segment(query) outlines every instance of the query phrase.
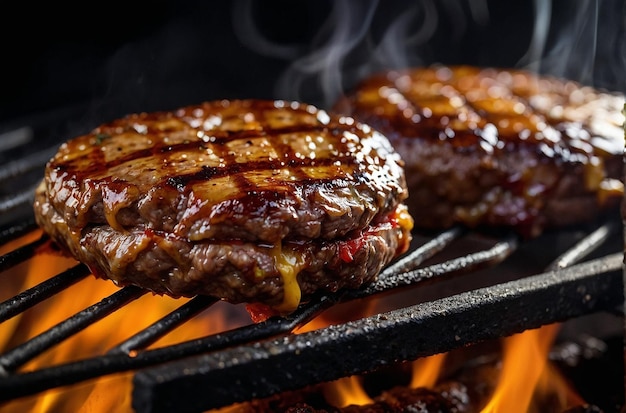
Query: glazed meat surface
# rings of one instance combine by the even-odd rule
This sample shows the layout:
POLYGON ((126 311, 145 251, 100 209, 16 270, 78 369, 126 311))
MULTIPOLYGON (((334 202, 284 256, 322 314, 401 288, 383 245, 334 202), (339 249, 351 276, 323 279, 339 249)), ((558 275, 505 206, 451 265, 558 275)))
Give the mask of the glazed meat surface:
POLYGON ((624 138, 622 129, 624 97, 618 94, 604 92, 569 81, 535 75, 525 71, 463 66, 434 66, 376 74, 364 80, 336 104, 336 110, 369 124, 387 136, 404 161, 410 197, 406 200, 417 227, 444 228, 459 223, 474 227, 511 227, 527 238, 537 236, 547 228, 560 227, 594 220, 601 213, 618 205, 623 192, 622 173, 624 138))
POLYGON ((121 285, 134 284, 173 296, 213 295, 233 302, 256 302, 266 304, 284 313, 293 310, 302 298, 320 289, 332 291, 345 287, 357 287, 372 280, 384 265, 408 248, 412 222, 402 201, 408 196, 400 158, 383 135, 347 117, 334 117, 310 105, 284 101, 224 100, 164 112, 135 114, 98 127, 92 132, 65 142, 47 166, 44 179, 38 189, 34 207, 37 221, 55 241, 89 266, 97 276, 109 278, 121 285))

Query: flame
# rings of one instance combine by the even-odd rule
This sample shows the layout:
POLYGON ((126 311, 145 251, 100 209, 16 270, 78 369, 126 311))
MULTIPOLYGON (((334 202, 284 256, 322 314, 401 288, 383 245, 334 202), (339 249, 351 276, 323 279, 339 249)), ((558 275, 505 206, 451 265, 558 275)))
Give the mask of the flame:
POLYGON ((559 400, 559 410, 565 409, 569 403, 575 405, 582 404, 582 400, 576 395, 554 369, 548 365, 548 354, 559 328, 559 324, 552 324, 534 330, 530 330, 504 339, 503 346, 503 353, 501 374, 492 398, 481 412, 486 413, 506 412, 510 411, 533 412, 535 408, 533 402, 538 394, 549 395, 559 400))
MULTIPOLYGON (((481 412, 485 413, 515 411, 534 413, 543 400, 556 400, 561 411, 570 406, 582 405, 583 401, 548 363, 548 352, 558 331, 558 324, 531 330, 504 339, 501 374, 492 397, 481 412)), ((25 364, 19 371, 26 371, 100 355, 183 304, 187 300, 146 294, 25 364)), ((3 407, 3 412, 44 412, 55 411, 124 413, 131 411, 132 372, 111 375, 8 402, 3 407)), ((89 276, 83 280, 30 309, 0 324, 0 351, 5 352, 119 290, 113 283, 89 276)), ((42 247, 34 257, 0 275, 0 300, 5 300, 77 264, 76 260, 53 253, 51 249, 42 247)), ((242 308, 238 319, 229 316, 236 307, 221 302, 180 326, 173 334, 168 334, 149 348, 155 348, 216 333, 248 321, 242 308)), ((322 392, 328 403, 339 408, 351 405, 366 405, 374 402, 362 386, 362 377, 352 376, 323 385, 322 392)), ((377 302, 368 300, 336 305, 295 332, 300 333, 367 316, 376 311, 377 302)), ((433 388, 438 384, 447 354, 438 354, 412 362, 411 388, 433 388)), ((0 255, 41 237, 41 232, 35 232, 0 247, 0 255)), ((220 411, 237 411, 237 406, 220 411)))
POLYGON ((374 402, 367 394, 362 385, 362 379, 358 376, 353 376, 341 379, 332 382, 330 385, 322 387, 325 399, 333 406, 342 407, 353 405, 364 405, 372 403, 374 402))
MULTIPOLYGON (((185 303, 188 299, 178 299, 150 294, 146 294, 124 306, 121 310, 111 314, 25 364, 19 371, 28 371, 103 354, 113 347, 185 303)), ((3 412, 47 412, 51 411, 94 412, 131 412, 131 387, 132 372, 116 374, 22 398, 8 402, 2 406, 3 412)), ((89 276, 32 308, 0 324, 0 351, 5 352, 35 336, 119 290, 112 282, 89 276)), ((65 257, 44 248, 32 258, 0 275, 0 299, 5 300, 26 289, 32 287, 61 272, 78 264, 75 260, 65 257)), ((166 335, 149 348, 155 348, 212 334, 225 329, 227 313, 219 303, 176 329, 174 333, 166 335)), ((41 234, 33 234, 3 246, 1 252, 5 253, 23 244, 37 239, 41 234)))
POLYGON ((430 388, 435 386, 447 354, 437 354, 432 356, 417 360, 412 363, 412 378, 409 386, 412 388, 426 387, 430 388))
MULTIPOLYGON (((503 346, 502 365, 500 376, 492 383, 485 383, 480 386, 494 386, 495 390, 480 413, 512 412, 538 413, 546 410, 547 405, 550 411, 563 411, 570 407, 583 405, 584 401, 554 367, 549 363, 548 353, 559 330, 559 324, 553 324, 518 334, 502 340, 503 346)), ((352 405, 364 406, 374 402, 362 387, 362 378, 357 375, 331 382, 323 387, 323 394, 327 402, 334 407, 341 408, 352 405)), ((413 389, 426 388, 435 388, 440 382, 443 369, 448 353, 442 353, 416 360, 412 364, 412 378, 409 387, 413 389)))

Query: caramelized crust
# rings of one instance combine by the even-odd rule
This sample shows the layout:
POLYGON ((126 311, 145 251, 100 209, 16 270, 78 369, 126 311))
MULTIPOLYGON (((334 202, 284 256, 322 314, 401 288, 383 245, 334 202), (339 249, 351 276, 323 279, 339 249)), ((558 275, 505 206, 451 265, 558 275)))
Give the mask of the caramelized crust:
POLYGON ((320 289, 331 291, 346 287, 354 288, 375 278, 381 268, 408 248, 412 222, 402 201, 408 196, 401 160, 384 135, 350 118, 333 116, 306 104, 278 101, 237 100, 209 102, 169 112, 135 114, 98 127, 92 133, 67 141, 47 165, 44 179, 37 190, 34 207, 37 221, 55 241, 91 268, 96 276, 110 278, 120 285, 135 284, 159 293, 177 296, 212 295, 234 302, 256 302, 266 304, 283 314, 294 310, 302 298, 320 289))
POLYGON ((76 138, 64 144, 47 166, 45 184, 49 199, 71 228, 79 232, 87 226, 107 224, 119 231, 141 224, 196 241, 204 239, 240 239, 273 243, 283 239, 322 238, 331 239, 366 227, 371 221, 392 211, 406 196, 402 171, 397 155, 381 135, 347 118, 331 118, 325 112, 306 105, 283 102, 239 101, 219 101, 185 108, 172 112, 132 115, 100 127, 87 135, 76 138))
POLYGON ((407 202, 418 227, 441 228, 460 222, 473 227, 484 225, 513 227, 525 236, 536 236, 546 228, 568 225, 592 220, 602 211, 618 204, 623 190, 621 175, 624 138, 622 129, 624 96, 606 93, 574 82, 539 76, 519 70, 484 69, 466 66, 434 66, 378 74, 366 79, 337 104, 336 110, 369 124, 386 135, 404 160, 410 197, 407 202))

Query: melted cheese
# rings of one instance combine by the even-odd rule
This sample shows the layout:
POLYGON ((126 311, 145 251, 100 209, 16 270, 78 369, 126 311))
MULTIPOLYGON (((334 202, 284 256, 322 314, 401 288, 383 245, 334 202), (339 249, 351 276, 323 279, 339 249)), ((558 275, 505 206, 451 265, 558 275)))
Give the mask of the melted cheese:
POLYGON ((408 209, 404 204, 400 204, 396 209, 395 215, 395 219, 399 226, 409 232, 413 229, 414 221, 411 215, 409 214, 408 209))
POLYGON ((283 288, 284 294, 282 303, 274 308, 281 313, 289 313, 295 310, 300 303, 301 297, 301 290, 296 277, 304 265, 304 258, 302 254, 294 250, 285 247, 278 243, 272 250, 272 254, 274 258, 275 265, 281 275, 283 282, 283 288))

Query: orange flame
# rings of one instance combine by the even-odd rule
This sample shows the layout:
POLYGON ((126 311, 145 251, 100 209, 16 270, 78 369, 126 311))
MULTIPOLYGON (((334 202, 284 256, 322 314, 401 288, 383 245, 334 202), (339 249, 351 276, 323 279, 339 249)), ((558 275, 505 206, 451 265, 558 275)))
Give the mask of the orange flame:
MULTIPOLYGON (((533 413, 533 398, 557 396, 561 410, 569 406, 582 404, 582 401, 547 363, 547 356, 558 329, 557 324, 535 329, 505 339, 501 376, 493 395, 482 413, 517 411, 533 413)), ((146 294, 55 347, 45 352, 26 364, 20 371, 26 371, 103 354, 108 350, 186 302, 186 300, 146 294)), ((130 395, 132 372, 117 374, 11 401, 2 406, 3 412, 35 412, 66 411, 91 413, 98 412, 116 412, 123 413, 131 411, 130 395)), ((0 324, 0 351, 5 352, 119 290, 113 283, 89 276, 85 279, 21 314, 0 324)), ((39 253, 29 260, 0 275, 0 300, 5 300, 77 264, 73 259, 49 253, 39 253)), ((245 310, 221 302, 180 326, 174 333, 167 335, 149 348, 154 348, 212 334, 248 321, 245 310), (240 319, 226 319, 231 311, 240 310, 240 319)), ((364 390, 360 377, 354 376, 335 381, 323 387, 323 394, 333 406, 364 405, 374 402, 364 390)), ((375 312, 371 302, 358 302, 336 306, 300 329, 296 333, 314 330, 375 312)), ((437 384, 447 354, 439 354, 414 361, 410 388, 432 388, 437 384)), ((38 239, 42 232, 36 231, 1 247, 0 254, 12 251, 19 246, 38 239)))
POLYGON ((440 374, 444 362, 447 354, 437 354, 432 356, 417 360, 412 363, 412 377, 410 385, 411 388, 428 387, 426 388, 434 387, 440 374))
MULTIPOLYGON (((175 299, 165 296, 145 295, 126 305, 119 311, 109 315, 40 355, 23 366, 19 371, 27 371, 94 356, 100 355, 185 303, 188 299, 175 299)), ((132 373, 117 374, 11 401, 2 406, 2 412, 40 412, 61 411, 84 412, 131 412, 130 396, 132 373)), ((0 352, 7 351, 119 290, 112 282, 96 279, 92 275, 19 315, 2 323, 0 327, 0 352)), ((45 249, 26 262, 0 274, 0 299, 5 300, 26 289, 32 287, 77 264, 76 260, 48 253, 45 249)), ((223 330, 226 320, 220 312, 227 312, 217 304, 200 315, 188 321, 175 330, 175 334, 168 334, 150 347, 155 348, 208 335, 223 330)), ((4 253, 38 237, 25 237, 18 242, 3 247, 4 253)))
POLYGON ((364 405, 372 403, 373 401, 365 391, 362 385, 361 378, 358 376, 352 376, 332 382, 332 384, 324 387, 323 393, 325 398, 331 405, 339 407, 345 407, 351 405, 364 405))
POLYGON ((565 409, 568 403, 581 404, 582 400, 578 398, 556 372, 548 365, 548 354, 559 328, 558 324, 553 324, 505 338, 501 375, 494 393, 491 399, 481 413, 490 413, 516 411, 523 412, 533 412, 533 396, 542 393, 556 396, 561 405, 559 409, 565 409))

